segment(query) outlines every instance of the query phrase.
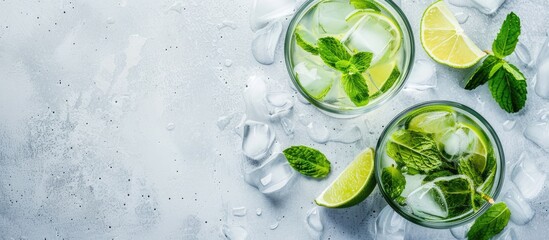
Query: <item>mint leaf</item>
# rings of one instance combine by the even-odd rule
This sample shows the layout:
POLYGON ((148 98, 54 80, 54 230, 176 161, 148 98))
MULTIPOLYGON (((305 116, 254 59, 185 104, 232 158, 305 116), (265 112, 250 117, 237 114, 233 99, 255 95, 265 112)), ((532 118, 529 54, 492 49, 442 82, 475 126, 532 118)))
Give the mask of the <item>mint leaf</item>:
POLYGON ((296 40, 297 45, 301 47, 304 50, 314 55, 318 55, 318 48, 308 43, 304 40, 302 38, 300 34, 296 32, 295 34, 296 40))
POLYGON ((520 19, 515 13, 511 12, 512 13, 508 14, 494 42, 493 41, 492 49, 495 55, 500 58, 503 58, 513 53, 518 42, 518 38, 521 32, 520 19))
POLYGON ((442 177, 455 175, 455 174, 449 171, 445 170, 443 171, 441 171, 435 172, 426 176, 422 181, 422 184, 424 184, 431 181, 435 180, 437 178, 442 177))
POLYGON ((477 169, 474 165, 473 161, 472 159, 473 155, 469 156, 470 157, 460 159, 458 165, 458 173, 464 175, 468 176, 473 182, 475 186, 479 186, 483 183, 482 174, 477 169))
POLYGON ((327 159, 324 154, 317 150, 309 147, 303 146, 292 146, 292 147, 285 149, 283 153, 292 167, 293 168, 302 174, 308 176, 315 178, 321 178, 326 177, 329 173, 331 168, 331 164, 327 159))
POLYGON ((336 63, 341 60, 350 60, 351 56, 340 41, 333 37, 325 37, 318 40, 318 50, 319 54, 322 59, 327 65, 337 69, 336 67, 336 63))
POLYGON ((350 62, 358 69, 358 73, 362 73, 368 69, 371 63, 373 56, 373 54, 368 52, 361 52, 357 53, 351 57, 350 62))
POLYGON ((476 219, 474 223, 469 231, 467 235, 468 239, 483 240, 487 240, 491 238, 501 232, 507 225, 510 219, 511 213, 505 203, 500 202, 491 206, 486 212, 476 219))
POLYGON ((488 81, 490 77, 490 73, 493 68, 500 60, 496 57, 492 55, 488 55, 488 57, 484 59, 482 66, 476 69, 476 70, 467 82, 466 84, 465 89, 470 90, 474 89, 479 86, 484 84, 488 81))
POLYGON ((424 173, 430 173, 439 168, 443 165, 437 145, 437 144, 429 135, 411 131, 404 130, 400 130, 393 133, 387 145, 386 153, 399 164, 403 164, 410 168, 416 169, 424 173))
POLYGON ((346 60, 341 60, 337 62, 336 61, 335 68, 338 70, 342 72, 347 72, 348 70, 351 66, 351 62, 346 60))
POLYGON ((517 67, 513 65, 506 62, 504 62, 502 66, 506 69, 505 70, 512 74, 516 80, 527 80, 517 67))
POLYGON ((350 4, 354 6, 357 9, 371 9, 376 11, 379 12, 381 11, 375 4, 368 0, 350 0, 350 4))
POLYGON ((444 197, 448 211, 448 218, 461 215, 469 211, 475 207, 474 196, 475 191, 472 182, 468 179, 464 177, 450 177, 451 179, 436 180, 434 184, 439 187, 444 197))
MULTIPOLYGON (((517 112, 523 108, 525 104, 527 96, 527 85, 525 80, 520 80, 515 77, 516 73, 510 72, 509 73, 508 68, 504 67, 498 70, 490 80, 489 84, 489 88, 491 92, 493 97, 503 109, 510 113, 517 112)), ((510 68, 514 69, 515 71, 519 71, 515 67, 509 64, 510 68)), ((522 74, 519 72, 522 79, 524 79, 522 74)))
POLYGON ((368 87, 366 84, 366 79, 360 74, 343 74, 342 78, 342 82, 344 90, 352 102, 357 106, 362 106, 367 105, 369 100, 368 87))
POLYGON ((391 199, 395 199, 400 196, 404 189, 406 184, 406 182, 405 178, 400 171, 396 168, 392 166, 383 169, 381 177, 382 183, 384 189, 389 195, 391 199))

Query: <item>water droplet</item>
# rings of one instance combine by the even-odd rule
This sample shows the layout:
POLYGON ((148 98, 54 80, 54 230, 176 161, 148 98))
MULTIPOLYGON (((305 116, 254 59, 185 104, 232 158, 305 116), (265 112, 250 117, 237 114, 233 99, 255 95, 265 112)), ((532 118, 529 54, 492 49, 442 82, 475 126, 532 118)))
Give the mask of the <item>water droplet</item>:
POLYGON ((275 230, 279 225, 279 221, 277 221, 275 222, 269 226, 270 231, 271 230, 275 230))
POLYGON ((219 117, 216 123, 217 127, 218 125, 219 130, 224 130, 228 126, 231 121, 233 117, 232 113, 231 115, 225 116, 223 116, 219 117))
POLYGON ((314 141, 318 143, 326 143, 330 138, 330 133, 327 127, 323 125, 319 124, 315 122, 311 122, 306 126, 307 128, 307 133, 310 138, 314 141))
POLYGON ((170 131, 174 130, 175 128, 175 124, 173 123, 168 123, 166 127, 167 130, 170 131))
POLYGON ((362 136, 361 129, 357 126, 356 125, 341 131, 335 134, 334 135, 330 140, 335 142, 346 143, 353 143, 358 141, 362 139, 362 136))
POLYGON ((231 59, 226 59, 224 63, 225 68, 226 67, 228 67, 232 66, 233 63, 231 59))
POLYGON ((237 27, 236 23, 232 21, 224 20, 225 21, 221 21, 223 22, 219 24, 218 23, 217 28, 220 30, 227 27, 233 29, 233 30, 237 29, 237 27))
POLYGON ((115 22, 115 21, 112 17, 108 17, 106 21, 107 24, 114 24, 115 22))
POLYGON ((515 127, 516 123, 516 121, 514 120, 507 120, 503 123, 503 127, 505 131, 509 131, 513 129, 515 127))
POLYGON ((231 240, 248 240, 248 233, 246 229, 244 227, 240 226, 230 226, 226 224, 223 224, 221 230, 226 239, 231 240))
POLYGON ((169 11, 173 11, 178 13, 181 14, 182 12, 183 5, 182 2, 178 1, 176 1, 166 10, 169 11))
POLYGON ((468 18, 469 18, 469 14, 463 12, 459 12, 455 14, 456 19, 457 19, 460 24, 465 24, 463 23, 467 22, 468 18))
POLYGON ((232 214, 235 216, 241 217, 246 215, 247 214, 247 210, 246 207, 240 206, 242 207, 236 207, 232 209, 232 214))
POLYGON ((261 208, 257 208, 256 210, 256 214, 257 216, 261 216, 262 214, 262 209, 261 208))
POLYGON ((321 239, 324 227, 321 218, 320 212, 318 208, 319 207, 314 207, 308 211, 307 214, 305 222, 307 223, 308 230, 310 235, 313 239, 321 239))

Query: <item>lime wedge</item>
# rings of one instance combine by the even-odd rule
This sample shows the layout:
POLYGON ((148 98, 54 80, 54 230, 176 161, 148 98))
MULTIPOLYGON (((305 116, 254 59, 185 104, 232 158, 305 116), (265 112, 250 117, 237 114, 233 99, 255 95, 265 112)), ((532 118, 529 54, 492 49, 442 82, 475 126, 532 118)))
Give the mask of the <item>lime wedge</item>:
POLYGON ((441 0, 430 5, 425 11, 422 17, 420 27, 420 37, 422 45, 425 50, 433 60, 445 65, 456 68, 467 68, 472 66, 482 59, 486 54, 477 47, 468 36, 466 36, 458 21, 448 8, 445 2, 441 0))
POLYGON ((473 154, 470 158, 473 164, 480 173, 483 173, 486 167, 487 163, 487 159, 488 151, 487 152, 488 141, 485 137, 481 130, 476 127, 466 124, 462 123, 462 128, 467 131, 470 139, 471 137, 473 146, 470 146, 469 153, 473 154))
POLYGON ((441 133, 446 131, 456 125, 456 121, 454 113, 447 111, 433 111, 421 113, 414 117, 410 120, 407 126, 408 130, 427 133, 441 133))
POLYGON ((331 185, 326 188, 315 200, 315 203, 320 206, 331 208, 343 208, 353 206, 363 201, 373 190, 376 184, 374 176, 374 151, 371 147, 356 156, 354 160, 350 163, 331 185))

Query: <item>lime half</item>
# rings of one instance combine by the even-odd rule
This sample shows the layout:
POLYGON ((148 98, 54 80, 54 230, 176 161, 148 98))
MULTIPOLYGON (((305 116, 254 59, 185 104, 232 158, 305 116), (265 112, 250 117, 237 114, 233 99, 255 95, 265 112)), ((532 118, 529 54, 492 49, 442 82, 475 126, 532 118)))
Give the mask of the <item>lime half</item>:
POLYGON ((486 54, 474 44, 470 38, 466 36, 458 21, 449 9, 444 1, 437 1, 428 7, 425 11, 422 17, 420 27, 420 37, 422 45, 425 50, 433 60, 445 65, 456 68, 467 68, 472 66, 482 59, 486 54))
POLYGON ((326 188, 315 200, 315 203, 320 206, 331 208, 343 208, 353 206, 361 202, 372 192, 375 187, 374 168, 374 151, 372 148, 368 148, 358 155, 355 158, 344 170, 331 185, 326 188))

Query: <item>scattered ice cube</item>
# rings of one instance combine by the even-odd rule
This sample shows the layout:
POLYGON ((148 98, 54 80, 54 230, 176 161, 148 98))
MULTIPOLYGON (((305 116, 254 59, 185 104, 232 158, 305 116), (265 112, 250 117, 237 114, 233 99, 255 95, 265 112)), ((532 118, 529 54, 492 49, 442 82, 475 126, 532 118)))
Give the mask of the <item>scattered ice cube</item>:
POLYGON ((448 0, 448 2, 456 6, 474 8, 480 11, 485 14, 491 14, 498 10, 500 7, 505 1, 506 0, 448 0))
POLYGON ((448 209, 442 192, 439 187, 432 183, 426 183, 409 194, 406 200, 406 202, 411 209, 414 215, 428 219, 433 219, 446 218, 448 215, 448 209), (438 196, 437 199, 440 199, 440 203, 436 201, 434 196, 438 196))
POLYGON ((514 184, 519 190, 525 198, 530 199, 537 197, 545 185, 547 174, 541 170, 540 166, 537 164, 536 159, 531 158, 527 153, 523 152, 520 157, 518 162, 514 167, 511 173, 511 179, 514 184))
POLYGON ((266 122, 270 119, 269 112, 266 103, 267 88, 265 82, 264 77, 255 75, 252 75, 248 80, 246 86, 247 86, 243 93, 246 106, 247 118, 251 120, 266 122))
POLYGON ((437 82, 436 65, 430 61, 421 59, 415 61, 412 71, 409 76, 406 84, 405 89, 410 89, 422 91, 433 88, 436 88, 437 82))
POLYGON ((262 209, 261 208, 257 208, 256 210, 256 214, 257 216, 261 216, 262 214, 262 209))
POLYGON ((330 138, 330 141, 338 142, 343 143, 353 143, 358 141, 362 139, 362 135, 361 130, 358 126, 355 125, 347 129, 342 130, 334 135, 334 136, 330 138))
POLYGON ((457 12, 459 13, 455 13, 455 16, 457 20, 460 24, 464 24, 469 18, 469 14, 462 12, 457 12))
POLYGON ((546 151, 549 152, 549 121, 546 121, 542 122, 537 122, 530 125, 526 127, 525 131, 524 129, 524 134, 526 138, 533 142, 546 151))
POLYGON ((530 66, 532 63, 532 58, 530 52, 526 46, 521 42, 519 41, 515 49, 515 54, 522 64, 526 66, 530 66))
POLYGON ((228 67, 232 66, 233 62, 231 59, 226 59, 224 63, 224 66, 228 67))
POLYGON ((524 225, 531 221, 535 214, 528 202, 526 202, 521 193, 514 189, 510 189, 504 196, 502 200, 507 205, 511 212, 511 221, 518 225, 524 225))
POLYGON ((280 119, 280 118, 288 115, 291 111, 294 105, 294 102, 291 95, 287 93, 269 93, 266 97, 268 105, 269 114, 272 121, 280 119))
POLYGON ((324 34, 342 34, 346 32, 350 27, 345 20, 346 16, 355 9, 349 4, 342 1, 332 0, 327 0, 329 1, 324 1, 317 7, 313 17, 316 24, 313 24, 312 29, 313 33, 317 35, 324 34))
POLYGON ((296 0, 253 0, 252 7, 250 14, 250 27, 254 32, 264 27, 269 23, 273 21, 292 14, 294 10, 296 4, 296 0))
POLYGON ((234 216, 236 216, 241 217, 246 215, 247 214, 247 210, 246 207, 240 206, 242 207, 234 207, 232 210, 233 217, 234 216))
POLYGON ((519 240, 518 236, 515 231, 513 227, 508 226, 500 233, 492 238, 495 240, 519 240))
POLYGON ((536 75, 535 91, 537 95, 543 98, 549 99, 549 31, 544 43, 540 51, 536 60, 536 75))
POLYGON ((245 122, 243 131, 242 144, 242 150, 245 155, 250 158, 256 160, 262 159, 267 156, 275 138, 275 134, 269 125, 261 122, 251 121, 249 120, 245 122))
POLYGON ((307 228, 312 239, 321 239, 324 227, 321 218, 320 211, 318 207, 314 207, 308 211, 307 214, 305 221, 307 226, 307 228))
POLYGON ((319 124, 315 122, 310 122, 306 127, 307 133, 310 138, 314 141, 318 143, 325 143, 330 140, 330 133, 327 127, 323 125, 319 124))
POLYGON ((407 221, 397 213, 389 206, 386 206, 379 214, 376 219, 375 228, 375 240, 403 240, 405 236, 406 227, 407 221))
POLYGON ((221 230, 226 239, 231 240, 248 240, 249 238, 247 230, 244 227, 240 226, 230 226, 226 224, 223 224, 221 230))
POLYGON ((257 62, 265 65, 269 65, 274 62, 275 52, 277 46, 282 32, 282 25, 281 21, 275 21, 260 29, 256 32, 254 38, 252 42, 252 53, 257 62))
POLYGON ((280 123, 285 133, 289 136, 293 136, 295 127, 293 121, 287 118, 281 118, 281 119, 280 123))
POLYGON ((257 168, 245 173, 245 181, 249 184, 257 188, 261 192, 265 194, 272 194, 277 192, 283 189, 290 181, 295 176, 295 172, 289 164, 285 157, 282 153, 278 153, 272 155, 266 162, 257 168))
POLYGON ((175 124, 173 123, 168 123, 166 127, 167 130, 170 131, 174 130, 175 128, 175 124))
POLYGON ((345 35, 341 40, 350 51, 367 52, 373 53, 372 66, 382 58, 383 59, 392 46, 392 42, 395 41, 393 33, 391 33, 391 29, 386 28, 384 23, 380 22, 379 18, 366 15, 355 24, 345 35))
POLYGON ((470 228, 473 224, 473 222, 469 222, 471 223, 466 224, 453 228, 450 229, 451 234, 457 239, 461 240, 467 238, 467 234, 470 228))
POLYGON ((503 123, 503 127, 505 131, 509 131, 513 129, 514 128, 516 124, 516 120, 507 120, 503 123))
POLYGON ((276 221, 272 224, 269 226, 270 231, 271 230, 275 230, 277 227, 278 229, 279 223, 278 219, 277 221, 276 221))

